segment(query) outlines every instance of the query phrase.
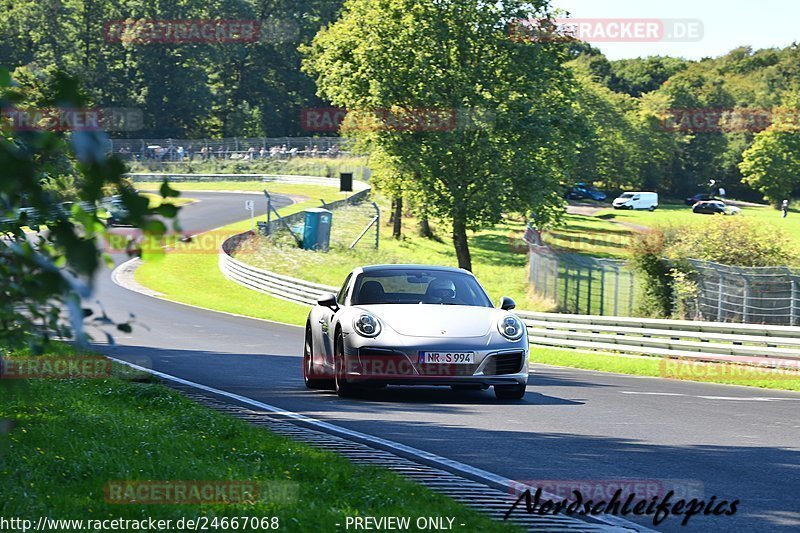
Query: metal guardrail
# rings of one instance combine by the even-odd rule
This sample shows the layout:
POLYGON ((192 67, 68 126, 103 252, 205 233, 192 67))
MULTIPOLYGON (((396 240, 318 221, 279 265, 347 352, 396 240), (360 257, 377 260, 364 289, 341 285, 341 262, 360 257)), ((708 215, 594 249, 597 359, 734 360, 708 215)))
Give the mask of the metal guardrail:
POLYGON ((314 305, 320 294, 327 292, 337 292, 338 288, 311 282, 274 273, 248 265, 232 257, 227 250, 231 250, 229 242, 241 236, 236 236, 224 242, 219 257, 219 267, 224 276, 237 283, 251 289, 292 302, 310 306, 314 305))
MULTIPOLYGON (((705 361, 718 361, 773 366, 800 360, 800 328, 749 324, 704 322, 604 316, 558 314, 516 311, 527 325, 531 343, 540 346, 614 352, 670 358, 678 358, 705 361)), ((226 241, 220 253, 219 267, 223 274, 233 281, 251 289, 297 303, 312 306, 322 292, 337 292, 338 287, 323 285, 277 274, 247 265, 231 257, 226 241)))
MULTIPOLYGON (((338 178, 315 176, 256 174, 246 173, 242 174, 198 173, 182 173, 161 172, 157 173, 130 173, 126 174, 134 183, 158 181, 168 177, 171 182, 198 181, 203 182, 226 181, 254 181, 259 180, 265 183, 289 183, 339 187, 340 183, 338 178)), ((359 192, 370 188, 368 184, 359 180, 353 180, 352 184, 355 192, 359 192)))

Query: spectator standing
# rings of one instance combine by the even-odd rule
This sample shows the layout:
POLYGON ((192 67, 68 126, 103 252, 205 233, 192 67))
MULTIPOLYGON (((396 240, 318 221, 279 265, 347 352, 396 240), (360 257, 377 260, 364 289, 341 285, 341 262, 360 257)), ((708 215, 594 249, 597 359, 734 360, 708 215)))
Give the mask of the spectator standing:
POLYGON ((782 217, 782 218, 786 218, 788 215, 789 203, 789 199, 784 199, 781 205, 782 217))

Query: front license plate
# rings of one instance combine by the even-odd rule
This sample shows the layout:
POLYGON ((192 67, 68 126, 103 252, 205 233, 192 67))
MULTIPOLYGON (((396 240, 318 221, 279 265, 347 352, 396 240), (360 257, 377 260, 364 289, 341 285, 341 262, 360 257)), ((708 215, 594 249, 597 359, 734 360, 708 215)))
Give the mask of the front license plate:
POLYGON ((420 362, 427 364, 474 364, 475 355, 474 352, 420 352, 420 362))

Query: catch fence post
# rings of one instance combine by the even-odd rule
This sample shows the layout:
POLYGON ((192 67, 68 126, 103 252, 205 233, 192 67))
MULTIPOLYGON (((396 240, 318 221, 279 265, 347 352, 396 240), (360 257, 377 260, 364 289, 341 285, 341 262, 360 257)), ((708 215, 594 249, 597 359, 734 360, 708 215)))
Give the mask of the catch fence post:
POLYGON ((604 287, 604 283, 606 272, 606 268, 601 268, 600 273, 601 271, 600 286, 600 310, 599 312, 602 317, 604 314, 604 306, 605 296, 604 287))
POLYGON ((591 303, 592 297, 592 281, 594 269, 591 264, 589 267, 588 279, 587 294, 587 314, 592 314, 592 307, 591 303))
POLYGON ((749 280, 746 276, 744 279, 744 289, 742 321, 743 323, 747 323, 749 318, 748 306, 749 302, 749 295, 750 289, 749 284, 749 280))

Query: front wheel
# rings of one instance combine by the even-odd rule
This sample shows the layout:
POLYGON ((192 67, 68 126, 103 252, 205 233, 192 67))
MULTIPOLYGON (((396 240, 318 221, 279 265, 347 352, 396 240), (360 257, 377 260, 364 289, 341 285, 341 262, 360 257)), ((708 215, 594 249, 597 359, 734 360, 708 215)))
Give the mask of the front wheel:
POLYGON ((339 397, 354 397, 358 391, 356 387, 347 381, 346 376, 346 366, 342 332, 337 332, 334 343, 334 362, 335 388, 336 392, 339 397))
POLYGON ((313 339, 310 325, 306 325, 303 360, 303 374, 305 386, 310 389, 322 389, 331 388, 330 380, 322 379, 318 377, 313 365, 313 339))
POLYGON ((516 385, 495 385, 494 390, 496 398, 500 400, 519 400, 523 399, 526 392, 526 384, 518 384, 516 385))

